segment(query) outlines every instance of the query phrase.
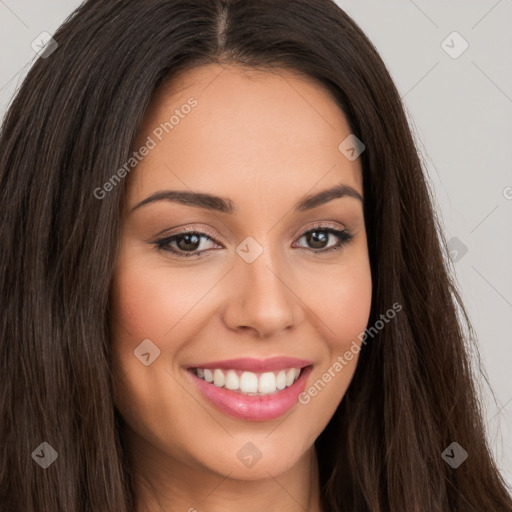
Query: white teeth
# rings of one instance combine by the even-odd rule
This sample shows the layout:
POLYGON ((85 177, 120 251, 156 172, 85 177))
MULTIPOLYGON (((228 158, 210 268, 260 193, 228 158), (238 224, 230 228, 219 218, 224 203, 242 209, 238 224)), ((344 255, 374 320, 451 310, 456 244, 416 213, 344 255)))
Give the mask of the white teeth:
POLYGON ((258 390, 258 379, 257 375, 251 372, 243 372, 240 378, 240 390, 244 393, 256 393, 258 390))
POLYGON ((286 385, 289 386, 294 382, 295 378, 295 371, 293 368, 289 370, 288 371, 286 375, 286 385))
POLYGON ((225 380, 224 373, 220 370, 219 369, 215 369, 213 373, 213 381, 214 385, 218 387, 222 387, 224 386, 225 380))
POLYGON ((246 371, 243 372, 235 370, 207 369, 196 368, 195 373, 198 377, 218 387, 224 387, 230 390, 237 391, 243 394, 255 395, 264 395, 273 394, 290 386, 298 379, 301 371, 299 368, 293 368, 282 370, 275 372, 266 372, 258 374, 246 371))
POLYGON ((259 393, 272 393, 276 391, 276 378, 273 372, 266 372, 261 375, 259 379, 258 388, 259 393))
POLYGON ((286 372, 283 370, 281 370, 278 374, 276 380, 276 388, 279 390, 283 390, 286 386, 286 372))
POLYGON ((231 390, 235 390, 239 389, 240 382, 239 378, 234 370, 229 370, 226 374, 225 382, 225 386, 226 388, 231 390))

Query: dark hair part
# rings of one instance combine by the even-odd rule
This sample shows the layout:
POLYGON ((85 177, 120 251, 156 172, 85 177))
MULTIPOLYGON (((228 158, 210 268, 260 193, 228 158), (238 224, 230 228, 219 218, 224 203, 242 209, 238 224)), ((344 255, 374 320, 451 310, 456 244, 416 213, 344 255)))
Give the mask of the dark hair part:
POLYGON ((399 95, 380 56, 357 25, 331 0, 88 0, 56 31, 57 51, 34 64, 6 115, 1 133, 0 182, 0 280, 2 303, 0 350, 2 377, 0 400, 0 511, 128 512, 134 509, 134 487, 120 432, 122 422, 113 403, 109 335, 109 296, 120 232, 124 186, 120 183, 101 201, 92 194, 128 159, 139 127, 155 88, 178 72, 209 63, 232 64, 264 70, 290 69, 319 82, 331 93, 345 113, 353 132, 367 146, 362 156, 365 218, 373 283, 370 326, 396 301, 404 310, 362 349, 354 379, 334 416, 316 442, 324 511, 512 511, 512 502, 487 446, 466 343, 471 339, 471 326, 448 270, 444 242, 399 95), (43 471, 30 456, 44 440, 58 451, 58 461, 43 471), (441 458, 441 452, 455 440, 470 453, 468 459, 454 470, 441 458))

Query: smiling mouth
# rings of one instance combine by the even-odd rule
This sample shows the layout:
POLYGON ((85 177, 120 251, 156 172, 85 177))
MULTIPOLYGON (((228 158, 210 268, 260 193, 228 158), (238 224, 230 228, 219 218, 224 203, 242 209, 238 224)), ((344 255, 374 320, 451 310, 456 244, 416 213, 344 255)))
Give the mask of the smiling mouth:
POLYGON ((223 413, 246 421, 268 421, 278 418, 293 408, 298 402, 298 397, 305 387, 308 379, 313 369, 313 362, 291 358, 277 358, 265 361, 254 359, 226 360, 191 366, 186 370, 192 381, 207 400, 223 413))
POLYGON ((273 395, 278 393, 293 385, 306 367, 302 368, 296 368, 292 367, 278 371, 266 372, 258 372, 244 371, 232 369, 224 369, 190 368, 189 370, 197 377, 219 388, 224 388, 246 396, 264 396, 273 395))

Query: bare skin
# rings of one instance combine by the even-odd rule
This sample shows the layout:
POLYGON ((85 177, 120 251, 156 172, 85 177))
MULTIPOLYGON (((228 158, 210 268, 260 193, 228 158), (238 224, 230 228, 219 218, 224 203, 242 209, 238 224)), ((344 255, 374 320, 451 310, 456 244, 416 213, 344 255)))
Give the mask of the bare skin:
POLYGON ((276 73, 249 72, 234 66, 211 65, 182 73, 156 92, 140 130, 136 150, 152 137, 156 144, 128 176, 121 244, 114 278, 112 337, 116 373, 115 402, 127 425, 126 439, 136 481, 137 512, 184 511, 321 512, 317 461, 313 443, 327 425, 348 388, 357 363, 357 354, 306 404, 298 403, 280 418, 250 422, 227 414, 212 405, 191 382, 187 367, 198 363, 243 357, 289 356, 311 360, 313 367, 305 389, 317 382, 367 327, 371 301, 371 278, 362 200, 346 195, 304 211, 294 211, 295 204, 305 197, 344 183, 363 197, 360 159, 349 161, 337 147, 352 132, 344 116, 330 95, 318 84, 287 71, 276 73), (135 207, 155 192, 167 190, 195 191, 231 199, 235 213, 212 211, 163 199, 135 207), (204 234, 194 251, 189 242, 178 239, 169 246, 177 252, 202 252, 198 257, 180 257, 157 245, 155 241, 173 235, 185 227, 204 234), (148 367, 134 356, 134 350, 147 338, 161 351, 148 367), (181 109, 178 123, 158 140, 154 131, 192 97, 198 102, 192 109, 181 109), (250 236, 264 251, 250 264, 235 251, 250 236), (248 442, 256 447, 262 457, 250 468, 236 455, 248 442), (319 253, 344 241, 324 228, 347 230, 353 238, 332 252, 319 253), (316 241, 305 233, 312 229, 325 238, 316 241))

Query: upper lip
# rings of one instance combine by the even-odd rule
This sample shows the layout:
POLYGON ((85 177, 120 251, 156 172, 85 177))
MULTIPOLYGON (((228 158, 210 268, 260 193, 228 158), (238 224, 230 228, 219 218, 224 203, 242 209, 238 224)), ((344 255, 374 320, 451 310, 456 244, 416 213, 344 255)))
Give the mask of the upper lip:
POLYGON ((302 368, 310 365, 313 363, 307 360, 282 356, 278 356, 266 359, 248 358, 240 358, 218 361, 197 364, 189 366, 189 368, 216 369, 223 369, 227 370, 231 369, 259 373, 275 371, 292 368, 302 368))

